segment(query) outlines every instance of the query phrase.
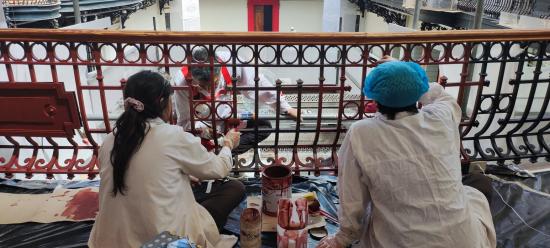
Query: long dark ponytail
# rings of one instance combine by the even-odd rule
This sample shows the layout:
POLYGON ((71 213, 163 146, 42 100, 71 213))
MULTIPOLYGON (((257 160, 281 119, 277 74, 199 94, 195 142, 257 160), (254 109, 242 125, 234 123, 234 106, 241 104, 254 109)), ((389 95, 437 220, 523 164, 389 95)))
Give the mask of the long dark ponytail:
POLYGON ((124 195, 126 188, 124 178, 131 158, 141 145, 148 131, 147 119, 160 117, 165 109, 168 105, 172 90, 168 81, 158 73, 150 71, 141 71, 129 77, 125 86, 123 93, 124 99, 133 98, 143 104, 143 110, 137 109, 131 106, 125 106, 125 112, 118 118, 113 132, 115 137, 113 147, 110 158, 113 168, 113 180, 114 186, 112 192, 115 197, 119 193, 124 195))

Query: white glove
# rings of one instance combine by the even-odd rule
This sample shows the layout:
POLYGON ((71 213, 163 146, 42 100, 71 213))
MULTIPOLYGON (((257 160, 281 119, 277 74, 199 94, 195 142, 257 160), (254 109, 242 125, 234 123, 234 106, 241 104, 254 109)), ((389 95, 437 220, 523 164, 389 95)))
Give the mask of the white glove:
POLYGON ((234 129, 232 129, 228 131, 224 138, 223 145, 226 146, 232 150, 239 145, 240 139, 240 132, 239 132, 234 129))
POLYGON ((337 241, 335 237, 336 236, 328 236, 324 238, 317 244, 316 248, 341 248, 344 247, 340 245, 337 241))
POLYGON ((203 138, 204 139, 210 140, 214 138, 213 131, 211 128, 207 127, 200 127, 202 128, 197 128, 197 130, 199 133, 199 137, 203 138))

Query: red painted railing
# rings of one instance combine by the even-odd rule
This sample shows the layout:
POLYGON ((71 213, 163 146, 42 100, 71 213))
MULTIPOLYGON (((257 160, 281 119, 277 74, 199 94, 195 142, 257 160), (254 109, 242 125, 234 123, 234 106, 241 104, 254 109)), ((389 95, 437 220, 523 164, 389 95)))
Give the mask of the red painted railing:
MULTIPOLYGON (((337 169, 337 149, 348 125, 355 121, 372 116, 373 108, 360 89, 366 75, 382 55, 393 55, 403 60, 415 61, 425 66, 434 81, 438 80, 456 96, 464 111, 461 127, 463 143, 462 158, 465 163, 472 161, 523 162, 525 158, 533 162, 550 159, 550 116, 548 106, 550 95, 550 78, 544 68, 550 59, 548 46, 550 31, 497 30, 376 34, 354 33, 186 33, 164 32, 116 32, 112 31, 0 29, 0 172, 9 176, 23 172, 29 177, 38 173, 51 177, 55 174, 87 174, 92 178, 98 173, 97 154, 103 136, 112 131, 113 124, 121 110, 121 90, 126 77, 141 69, 151 69, 169 73, 191 63, 191 53, 197 45, 205 48, 211 53, 226 51, 231 53, 231 58, 221 63, 231 68, 253 67, 256 79, 261 74, 267 75, 275 84, 271 87, 236 87, 231 101, 191 101, 193 107, 203 104, 212 110, 224 104, 231 106, 233 118, 243 106, 236 92, 247 90, 284 92, 293 106, 301 110, 304 120, 296 122, 280 114, 280 109, 262 109, 256 101, 252 110, 257 117, 270 120, 274 128, 241 130, 254 133, 273 132, 269 139, 256 145, 253 153, 236 157, 234 172, 258 172, 262 166, 275 163, 289 166, 298 171, 333 171, 337 169)), ((211 113, 207 116, 192 115, 193 121, 221 122, 225 120, 211 113)), ((220 62, 211 59, 200 66, 214 66, 220 62)), ((191 90, 180 86, 175 90, 191 90)))

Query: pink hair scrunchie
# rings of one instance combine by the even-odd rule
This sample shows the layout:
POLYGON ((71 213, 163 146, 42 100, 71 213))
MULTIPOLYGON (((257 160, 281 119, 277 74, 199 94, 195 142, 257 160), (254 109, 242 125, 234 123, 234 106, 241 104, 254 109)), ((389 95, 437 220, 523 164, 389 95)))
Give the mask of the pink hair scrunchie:
POLYGON ((127 108, 131 107, 138 112, 142 112, 144 109, 144 104, 140 101, 131 97, 127 97, 124 101, 124 105, 126 109, 127 108))

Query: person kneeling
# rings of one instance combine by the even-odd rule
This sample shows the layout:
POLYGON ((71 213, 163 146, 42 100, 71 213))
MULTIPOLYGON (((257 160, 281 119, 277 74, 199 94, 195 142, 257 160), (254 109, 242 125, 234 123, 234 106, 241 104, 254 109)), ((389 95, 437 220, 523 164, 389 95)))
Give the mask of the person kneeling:
POLYGON ((168 124, 172 108, 171 96, 173 91, 168 81, 158 73, 144 70, 129 77, 123 92, 125 106, 125 110, 116 122, 114 130, 105 139, 100 149, 98 157, 100 169, 99 210, 88 243, 89 247, 139 247, 163 231, 168 231, 175 235, 188 238, 193 242, 211 247, 232 247, 236 241, 236 237, 220 235, 217 228, 224 223, 229 212, 240 203, 244 196, 244 186, 239 182, 226 182, 217 186, 216 192, 232 191, 231 196, 211 195, 200 204, 196 202, 191 186, 191 175, 202 180, 225 178, 233 167, 231 150, 239 143, 240 133, 233 130, 229 132, 218 155, 207 152, 198 139, 178 126, 168 124), (221 203, 222 208, 210 207, 221 203))
POLYGON ((338 185, 340 204, 339 214, 340 229, 336 235, 323 239, 317 247, 345 247, 357 241, 360 247, 496 247, 496 237, 488 202, 482 191, 464 185, 461 181, 460 138, 459 126, 462 112, 455 99, 438 84, 429 84, 425 71, 417 63, 392 61, 378 65, 368 76, 363 90, 366 96, 377 101, 379 113, 375 118, 358 121, 349 128, 338 154, 338 185), (424 105, 421 110, 416 109, 417 101, 424 105))

